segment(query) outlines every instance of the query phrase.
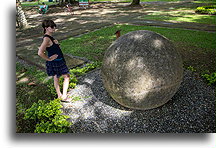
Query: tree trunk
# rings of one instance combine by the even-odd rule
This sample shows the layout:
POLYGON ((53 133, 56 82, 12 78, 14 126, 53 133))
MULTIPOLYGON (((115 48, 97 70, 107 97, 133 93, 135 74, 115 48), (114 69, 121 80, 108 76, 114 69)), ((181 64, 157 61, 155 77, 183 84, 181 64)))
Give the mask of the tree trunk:
POLYGON ((62 6, 64 5, 65 1, 66 0, 59 0, 59 5, 62 6))
POLYGON ((17 11, 16 18, 18 25, 21 29, 25 29, 30 27, 29 26, 26 18, 25 15, 24 11, 22 9, 21 5, 17 5, 16 8, 17 11))
POLYGON ((140 0, 133 0, 131 4, 131 6, 140 6, 140 0))

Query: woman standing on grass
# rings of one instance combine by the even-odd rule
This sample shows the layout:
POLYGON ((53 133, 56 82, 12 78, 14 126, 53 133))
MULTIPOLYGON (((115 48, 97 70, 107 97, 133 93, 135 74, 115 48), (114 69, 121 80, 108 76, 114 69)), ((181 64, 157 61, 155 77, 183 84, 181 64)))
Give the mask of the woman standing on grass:
POLYGON ((67 97, 67 92, 69 84, 70 75, 69 74, 69 70, 66 64, 64 57, 57 40, 55 40, 52 36, 52 35, 55 31, 56 25, 52 20, 45 20, 42 22, 42 26, 44 30, 43 42, 39 48, 38 53, 39 56, 46 60, 46 66, 47 74, 54 77, 54 86, 56 90, 58 97, 59 98, 63 101, 69 101, 67 97), (59 84, 59 80, 60 76, 63 76, 64 78, 63 89, 63 93, 61 93, 59 84), (48 53, 48 57, 45 53, 46 50, 48 53))

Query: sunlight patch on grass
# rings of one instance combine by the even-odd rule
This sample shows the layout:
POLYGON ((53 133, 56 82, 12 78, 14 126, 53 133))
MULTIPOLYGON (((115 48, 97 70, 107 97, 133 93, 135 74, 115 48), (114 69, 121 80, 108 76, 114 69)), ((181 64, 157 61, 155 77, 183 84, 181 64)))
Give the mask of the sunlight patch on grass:
POLYGON ((155 20, 171 22, 192 22, 196 23, 211 24, 216 24, 216 16, 214 15, 207 15, 197 14, 193 11, 189 10, 182 11, 176 10, 167 12, 163 11, 149 11, 148 10, 149 14, 141 17, 143 19, 151 20, 155 20))

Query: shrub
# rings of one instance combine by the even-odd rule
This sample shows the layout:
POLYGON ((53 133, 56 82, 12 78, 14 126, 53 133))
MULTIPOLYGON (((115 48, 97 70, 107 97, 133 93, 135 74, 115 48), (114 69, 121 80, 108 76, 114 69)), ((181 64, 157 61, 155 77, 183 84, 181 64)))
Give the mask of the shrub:
POLYGON ((26 120, 33 120, 35 123, 35 133, 64 133, 68 132, 71 123, 66 120, 70 117, 66 115, 62 115, 62 111, 61 110, 62 106, 59 99, 54 99, 56 100, 52 100, 48 103, 47 104, 44 100, 40 100, 36 103, 32 103, 34 104, 28 109, 26 111, 24 118, 26 120))
POLYGON ((203 74, 202 77, 207 80, 207 81, 209 85, 213 85, 216 86, 216 72, 209 74, 203 74))
POLYGON ((89 63, 85 65, 87 66, 80 68, 79 67, 77 68, 71 69, 70 72, 71 73, 77 76, 81 76, 90 71, 100 66, 101 63, 97 62, 93 62, 95 63, 89 63))

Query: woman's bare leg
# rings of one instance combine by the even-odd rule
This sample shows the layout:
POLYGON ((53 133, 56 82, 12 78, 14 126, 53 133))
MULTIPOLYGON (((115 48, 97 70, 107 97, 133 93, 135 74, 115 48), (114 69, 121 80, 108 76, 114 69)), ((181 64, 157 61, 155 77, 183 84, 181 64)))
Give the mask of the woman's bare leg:
POLYGON ((62 94, 60 90, 59 81, 59 79, 56 74, 54 77, 54 86, 56 90, 58 97, 59 98, 63 97, 62 96, 62 94))
POLYGON ((63 74, 64 79, 63 86, 63 92, 62 99, 65 100, 66 100, 67 96, 67 91, 69 86, 70 76, 69 74, 65 74, 64 76, 63 74))

